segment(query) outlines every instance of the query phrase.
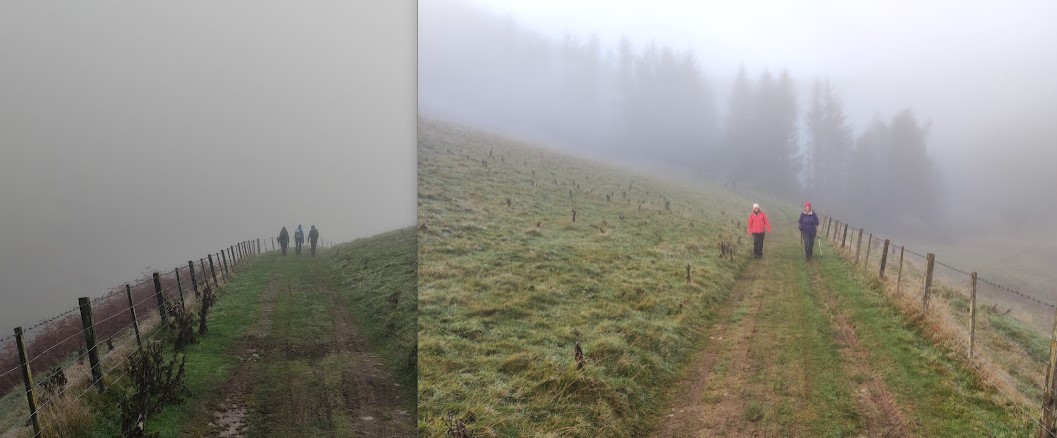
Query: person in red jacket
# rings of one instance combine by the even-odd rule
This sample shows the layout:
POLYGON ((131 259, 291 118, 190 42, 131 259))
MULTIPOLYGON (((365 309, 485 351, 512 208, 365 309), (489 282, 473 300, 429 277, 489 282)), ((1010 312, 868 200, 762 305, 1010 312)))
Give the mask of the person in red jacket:
POLYGON ((753 204, 753 209, 747 221, 747 233, 753 236, 753 253, 755 258, 762 258, 764 238, 766 232, 770 232, 771 228, 766 214, 761 210, 759 204, 753 204))

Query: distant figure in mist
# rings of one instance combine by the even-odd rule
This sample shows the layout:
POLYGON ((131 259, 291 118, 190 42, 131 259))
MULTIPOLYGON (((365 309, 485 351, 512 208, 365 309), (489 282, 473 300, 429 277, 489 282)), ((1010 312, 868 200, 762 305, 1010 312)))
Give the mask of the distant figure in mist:
POLYGON ((317 242, 319 238, 319 233, 315 226, 311 225, 308 237, 310 242, 310 251, 312 256, 316 255, 315 254, 317 242))
POLYGON ((286 255, 288 245, 289 241, 289 234, 285 226, 283 226, 279 234, 278 239, 281 249, 282 255, 286 255))
POLYGON ((804 209, 799 218, 799 228, 801 232, 802 239, 805 249, 805 260, 810 262, 812 258, 817 229, 820 223, 819 219, 812 209, 810 202, 804 203, 804 209))
POLYGON ((300 255, 301 253, 301 248, 305 239, 304 232, 302 227, 303 226, 299 224, 296 229, 294 234, 295 244, 295 254, 300 255))
POLYGON ((754 258, 758 259, 762 258, 765 233, 772 231, 766 214, 760 208, 759 204, 753 204, 752 211, 747 221, 747 231, 753 238, 753 250, 754 258))

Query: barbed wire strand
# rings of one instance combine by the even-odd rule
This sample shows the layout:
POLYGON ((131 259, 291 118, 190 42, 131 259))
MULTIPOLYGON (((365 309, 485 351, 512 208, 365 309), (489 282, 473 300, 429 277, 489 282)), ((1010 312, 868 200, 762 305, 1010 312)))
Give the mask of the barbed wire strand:
POLYGON ((0 379, 2 379, 10 373, 21 369, 21 364, 17 365, 13 368, 1 374, 0 375, 0 379))
POLYGON ((79 310, 81 306, 78 306, 52 317, 48 319, 42 320, 27 329, 25 329, 22 331, 24 335, 32 330, 55 321, 59 319, 67 316, 73 312, 79 310))

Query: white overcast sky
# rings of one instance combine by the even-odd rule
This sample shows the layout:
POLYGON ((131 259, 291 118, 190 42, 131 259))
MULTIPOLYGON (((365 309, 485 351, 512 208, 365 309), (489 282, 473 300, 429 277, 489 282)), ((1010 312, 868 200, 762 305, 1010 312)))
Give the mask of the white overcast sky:
POLYGON ((77 296, 97 296, 145 271, 171 268, 244 239, 275 236, 281 226, 318 225, 323 240, 345 241, 416 223, 416 160, 415 3, 411 1, 195 1, 161 2, 115 1, 0 1, 0 328, 5 330, 75 305, 77 296))

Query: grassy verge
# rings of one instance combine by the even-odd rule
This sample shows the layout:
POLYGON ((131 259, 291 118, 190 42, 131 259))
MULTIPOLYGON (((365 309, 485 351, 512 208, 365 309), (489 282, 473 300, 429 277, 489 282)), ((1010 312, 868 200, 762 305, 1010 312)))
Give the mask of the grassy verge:
MULTIPOLYGON (((240 360, 229 353, 254 323, 258 312, 260 295, 267 288, 268 274, 276 262, 277 256, 269 252, 243 268, 231 283, 225 284, 216 303, 210 310, 208 322, 209 332, 196 344, 186 348, 187 363, 185 380, 193 398, 182 404, 169 406, 148 422, 149 430, 159 432, 163 437, 178 436, 204 436, 206 429, 200 426, 186 431, 184 425, 195 423, 192 419, 212 418, 212 409, 224 395, 214 391, 229 379, 240 360)), ((115 412, 112 418, 118 418, 115 412)))
POLYGON ((419 356, 421 363, 419 386, 419 434, 441 436, 454 418, 463 420, 477 436, 638 436, 648 430, 662 405, 665 391, 686 365, 715 306, 731 288, 746 259, 719 258, 719 242, 737 243, 746 202, 714 188, 683 186, 531 148, 476 132, 426 121, 419 130, 419 356), (577 371, 573 351, 578 342, 583 348, 587 365, 577 371), (691 282, 686 281, 686 264, 691 265, 691 282))
POLYGON ((1031 433, 1031 420, 1024 417, 987 386, 963 363, 952 358, 956 353, 930 342, 921 319, 907 317, 888 301, 877 282, 858 272, 845 260, 835 257, 821 259, 820 269, 828 289, 835 292, 839 307, 848 311, 862 345, 870 352, 870 361, 907 414, 914 419, 911 425, 913 434, 920 436, 1025 436, 1031 433))
POLYGON ((417 395, 417 296, 418 268, 417 254, 418 242, 414 228, 406 228, 368 238, 361 239, 328 249, 323 254, 332 282, 356 316, 372 348, 384 357, 397 378, 406 390, 407 400, 414 401, 417 395))

